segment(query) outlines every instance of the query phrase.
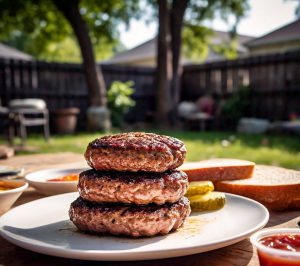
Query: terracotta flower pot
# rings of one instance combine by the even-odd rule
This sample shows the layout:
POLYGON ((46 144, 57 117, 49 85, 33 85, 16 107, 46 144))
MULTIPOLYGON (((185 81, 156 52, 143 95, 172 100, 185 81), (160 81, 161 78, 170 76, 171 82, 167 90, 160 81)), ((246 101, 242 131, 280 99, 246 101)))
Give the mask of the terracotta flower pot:
POLYGON ((53 113, 53 122, 56 133, 61 134, 73 134, 75 131, 77 123, 77 115, 79 114, 80 110, 77 108, 63 108, 61 109, 56 109, 53 113))

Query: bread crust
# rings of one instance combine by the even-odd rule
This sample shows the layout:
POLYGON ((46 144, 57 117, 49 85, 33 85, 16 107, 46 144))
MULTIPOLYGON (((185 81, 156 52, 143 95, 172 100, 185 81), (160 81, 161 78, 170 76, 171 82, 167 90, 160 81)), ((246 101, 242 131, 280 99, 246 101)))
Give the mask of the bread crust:
POLYGON ((189 169, 189 163, 183 165, 180 169, 185 172, 188 176, 189 181, 204 181, 209 180, 213 182, 220 181, 242 179, 246 179, 251 177, 253 173, 255 167, 254 163, 248 161, 236 160, 232 160, 232 165, 230 165, 230 159, 211 159, 213 160, 200 161, 197 168, 197 163, 192 163, 193 167, 192 165, 189 169), (237 161, 240 164, 236 164, 237 161), (209 164, 209 166, 206 165, 209 164))

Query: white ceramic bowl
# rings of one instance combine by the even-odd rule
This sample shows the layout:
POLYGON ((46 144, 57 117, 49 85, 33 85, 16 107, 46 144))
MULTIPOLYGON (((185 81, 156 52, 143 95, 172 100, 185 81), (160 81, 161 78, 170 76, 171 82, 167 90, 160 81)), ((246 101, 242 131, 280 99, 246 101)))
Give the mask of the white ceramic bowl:
POLYGON ((8 210, 20 196, 23 192, 28 186, 28 183, 27 183, 23 181, 1 180, 4 181, 6 183, 11 185, 16 188, 11 189, 2 191, 0 191, 0 214, 1 214, 8 210))
POLYGON ((59 169, 51 169, 33 172, 25 176, 26 181, 40 193, 46 195, 53 195, 77 191, 77 181, 48 181, 49 179, 58 178, 70 174, 78 174, 83 171, 88 169, 86 168, 63 168, 59 169))

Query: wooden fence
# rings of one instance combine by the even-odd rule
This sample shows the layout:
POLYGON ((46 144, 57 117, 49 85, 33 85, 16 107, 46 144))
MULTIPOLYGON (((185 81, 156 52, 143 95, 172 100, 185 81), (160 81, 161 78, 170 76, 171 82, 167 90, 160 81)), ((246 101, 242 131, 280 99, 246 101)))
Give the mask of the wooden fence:
POLYGON ((272 120, 278 120, 287 119, 292 112, 300 113, 300 51, 286 53, 251 57, 228 61, 217 62, 200 65, 191 65, 184 68, 182 80, 182 100, 192 100, 196 99, 204 94, 211 93, 218 96, 218 98, 223 97, 227 98, 230 94, 237 90, 242 86, 248 86, 251 92, 250 99, 250 109, 248 115, 253 117, 266 118, 272 120))
MULTIPOLYGON (((218 98, 227 97, 242 86, 249 86, 251 91, 249 116, 265 118, 273 120, 287 119, 292 112, 300 113, 300 51, 286 53, 252 57, 229 61, 225 61, 196 65, 184 66, 181 88, 181 100, 194 100, 203 95, 209 93, 215 94, 218 98)), ((65 64, 38 62, 30 62, 10 60, 0 60, 0 97, 2 105, 6 106, 12 98, 41 98, 45 99, 50 110, 65 107, 78 107, 81 111, 81 123, 84 124, 85 112, 88 106, 87 90, 81 65, 75 64, 65 64)), ((155 79, 155 69, 151 68, 132 67, 112 65, 101 65, 107 87, 115 80, 126 81, 130 80, 134 81, 136 105, 127 116, 128 121, 143 121, 154 112, 156 88, 155 79)))
MULTIPOLYGON (((50 111, 60 108, 67 107, 78 107, 81 111, 81 117, 80 121, 84 122, 84 115, 88 105, 88 93, 81 65, 77 64, 66 64, 9 60, 0 60, 0 98, 3 106, 7 106, 11 99, 20 98, 41 98, 45 100, 50 111)), ((130 121, 144 121, 154 107, 154 87, 155 77, 153 68, 130 67, 110 65, 103 65, 102 68, 106 85, 109 87, 114 80, 125 81, 131 80, 134 82, 136 106, 132 110, 126 118, 130 121)))

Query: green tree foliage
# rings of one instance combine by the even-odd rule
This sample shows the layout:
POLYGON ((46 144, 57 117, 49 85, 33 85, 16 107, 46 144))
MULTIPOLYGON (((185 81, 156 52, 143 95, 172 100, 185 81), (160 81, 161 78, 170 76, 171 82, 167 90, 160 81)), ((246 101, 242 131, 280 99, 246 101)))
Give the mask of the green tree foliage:
POLYGON ((210 48, 216 53, 223 55, 225 58, 232 59, 237 57, 237 50, 236 27, 241 18, 244 16, 249 8, 248 2, 245 0, 202 0, 191 0, 186 10, 183 24, 182 39, 182 54, 187 58, 193 61, 198 62, 205 60, 210 48), (231 37, 231 40, 218 44, 213 44, 212 41, 214 34, 213 30, 203 25, 203 23, 214 19, 219 18, 227 22, 231 37))
POLYGON ((237 47, 238 43, 237 40, 234 36, 229 40, 224 40, 217 44, 213 43, 213 39, 215 35, 214 31, 208 27, 188 24, 183 27, 182 38, 182 55, 186 58, 196 63, 200 63, 204 61, 208 55, 210 49, 217 54, 221 55, 228 59, 235 59, 238 55, 237 51, 237 47))
MULTIPOLYGON (((41 38, 39 35, 36 39, 32 38, 30 34, 22 33, 18 31, 14 31, 8 38, 3 41, 6 44, 13 47, 32 55, 36 58, 40 60, 46 61, 65 62, 69 62, 78 63, 82 61, 81 53, 76 40, 72 34, 68 35, 63 39, 58 41, 44 40, 37 40, 41 38)), ((125 48, 117 41, 108 41, 101 37, 101 45, 99 41, 99 43, 94 45, 96 60, 100 61, 111 57, 115 51, 121 51, 125 48)))
POLYGON ((182 38, 182 52, 183 56, 193 61, 201 61, 205 59, 207 57, 209 49, 209 36, 213 36, 213 31, 207 27, 188 24, 183 27, 182 38))
MULTIPOLYGON (((0 40, 32 55, 41 60, 57 61, 80 62, 81 58, 80 51, 78 47, 76 39, 70 26, 63 15, 59 12, 51 0, 16 0, 12 1, 8 0, 0 0, 0 40)), ((80 3, 80 12, 84 19, 88 24, 90 35, 94 48, 97 60, 105 59, 111 56, 115 52, 123 48, 119 41, 119 35, 116 27, 121 23, 128 25, 131 18, 139 16, 139 0, 130 1, 114 0, 107 1, 95 0, 82 0, 80 3)))

